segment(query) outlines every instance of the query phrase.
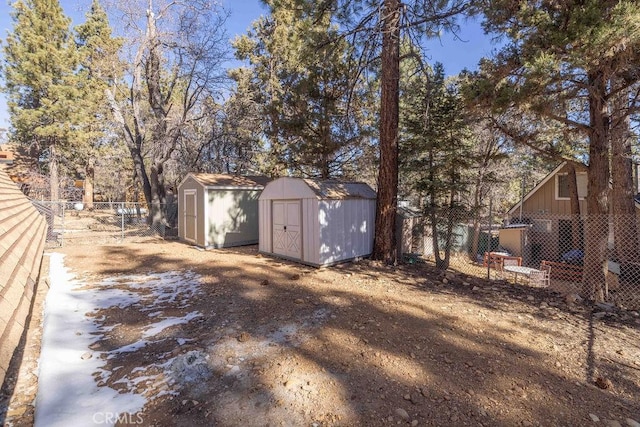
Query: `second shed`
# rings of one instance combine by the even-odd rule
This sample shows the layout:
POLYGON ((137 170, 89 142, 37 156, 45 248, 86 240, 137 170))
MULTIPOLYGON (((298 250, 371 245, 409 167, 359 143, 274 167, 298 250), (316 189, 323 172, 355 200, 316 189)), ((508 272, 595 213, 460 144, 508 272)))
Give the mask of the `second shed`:
POLYGON ((260 227, 259 248, 260 252, 270 254, 315 266, 324 266, 370 255, 373 249, 376 195, 375 191, 365 183, 355 182, 325 181, 284 177, 275 180, 266 185, 259 199, 259 209, 260 227))
POLYGON ((178 232, 180 239, 204 248, 216 248, 254 244, 258 242, 258 198, 269 178, 260 176, 239 176, 219 174, 189 173, 178 187, 178 232))

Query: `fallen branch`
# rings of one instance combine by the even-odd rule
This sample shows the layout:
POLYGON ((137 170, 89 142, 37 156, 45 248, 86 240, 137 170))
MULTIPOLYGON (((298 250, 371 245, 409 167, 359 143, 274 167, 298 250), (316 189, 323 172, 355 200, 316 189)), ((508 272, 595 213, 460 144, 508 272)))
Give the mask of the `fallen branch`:
POLYGON ((616 361, 606 357, 603 357, 600 359, 608 361, 612 363, 624 366, 632 369, 639 370, 640 370, 640 367, 630 365, 620 361, 616 361))

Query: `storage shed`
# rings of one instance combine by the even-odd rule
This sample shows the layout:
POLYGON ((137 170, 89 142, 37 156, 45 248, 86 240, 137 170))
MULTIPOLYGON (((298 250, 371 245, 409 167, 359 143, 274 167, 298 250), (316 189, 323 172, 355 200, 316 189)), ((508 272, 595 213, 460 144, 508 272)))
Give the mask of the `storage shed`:
POLYGON ((178 234, 180 239, 204 248, 217 248, 246 245, 258 243, 258 198, 265 185, 269 182, 269 178, 261 176, 237 176, 220 174, 190 173, 184 179, 178 187, 178 234))
POLYGON ((259 243, 260 252, 274 255, 314 266, 324 266, 370 255, 373 248, 376 196, 375 191, 365 183, 353 182, 325 181, 284 177, 275 180, 266 185, 259 199, 260 234, 259 243))

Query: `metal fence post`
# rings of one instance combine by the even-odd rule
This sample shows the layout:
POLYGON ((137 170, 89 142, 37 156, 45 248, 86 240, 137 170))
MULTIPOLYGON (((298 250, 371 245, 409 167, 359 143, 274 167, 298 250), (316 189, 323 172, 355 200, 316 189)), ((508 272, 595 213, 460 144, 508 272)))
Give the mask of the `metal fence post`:
POLYGON ((491 259, 490 252, 491 254, 492 232, 492 200, 490 197, 489 206, 489 225, 487 245, 487 280, 491 279, 490 275, 491 259))
POLYGON ((125 241, 124 240, 125 222, 125 204, 123 201, 121 204, 121 242, 125 241))
MULTIPOLYGON (((62 227, 61 234, 61 247, 64 247, 64 243, 65 225, 65 203, 63 202, 60 204, 62 205, 61 214, 62 212, 61 225, 61 229, 62 227)), ((56 203, 60 203, 61 202, 54 202, 56 203)), ((55 225, 55 220, 54 223, 55 225)))

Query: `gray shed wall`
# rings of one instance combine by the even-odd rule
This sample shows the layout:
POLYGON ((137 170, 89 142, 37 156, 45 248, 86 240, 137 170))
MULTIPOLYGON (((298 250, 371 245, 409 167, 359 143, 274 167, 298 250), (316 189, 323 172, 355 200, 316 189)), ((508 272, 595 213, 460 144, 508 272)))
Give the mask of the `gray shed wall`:
POLYGON ((207 248, 212 247, 216 248, 238 246, 258 243, 258 200, 261 190, 241 188, 224 188, 206 187, 191 176, 188 176, 180 185, 178 189, 178 235, 181 240, 186 240, 185 219, 185 193, 191 190, 196 192, 196 238, 194 242, 197 246, 207 248))
POLYGON ((258 243, 258 198, 261 191, 257 190, 224 190, 208 189, 208 197, 206 229, 207 238, 206 245, 215 248, 245 245, 258 243))
POLYGON ((302 179, 288 178, 280 178, 268 184, 263 192, 259 202, 259 252, 280 256, 273 251, 273 226, 272 209, 273 203, 288 200, 299 200, 301 204, 301 258, 294 260, 314 266, 325 266, 372 254, 375 217, 375 199, 359 198, 327 199, 319 198, 302 179))

